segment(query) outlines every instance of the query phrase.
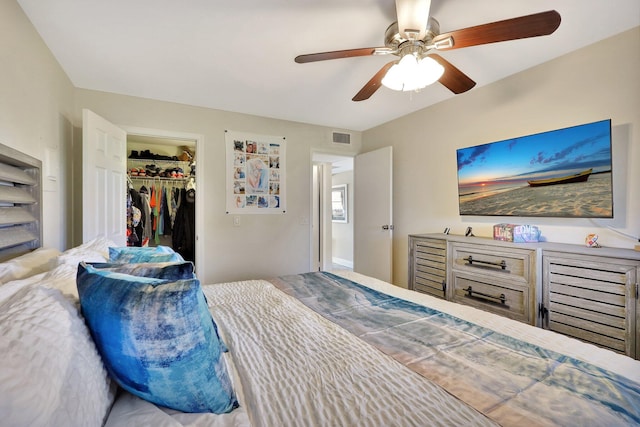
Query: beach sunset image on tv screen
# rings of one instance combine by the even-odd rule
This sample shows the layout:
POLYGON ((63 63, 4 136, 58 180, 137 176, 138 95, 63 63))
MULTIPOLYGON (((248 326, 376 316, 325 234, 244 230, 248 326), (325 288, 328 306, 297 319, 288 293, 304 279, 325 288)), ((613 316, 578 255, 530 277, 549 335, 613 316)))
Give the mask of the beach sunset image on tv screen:
POLYGON ((604 218, 613 218, 611 120, 604 120, 596 122, 457 150, 459 208, 461 215, 604 218))

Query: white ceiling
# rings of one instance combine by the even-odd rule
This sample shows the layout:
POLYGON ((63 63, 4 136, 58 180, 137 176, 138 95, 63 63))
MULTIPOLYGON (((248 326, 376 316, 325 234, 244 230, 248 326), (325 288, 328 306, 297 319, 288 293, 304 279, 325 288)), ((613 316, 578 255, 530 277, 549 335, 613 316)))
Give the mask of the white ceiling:
MULTIPOLYGON (((403 93, 381 88, 368 100, 356 103, 350 100, 384 64, 397 57, 377 56, 343 59, 303 64, 294 64, 294 57, 300 54, 356 48, 382 46, 385 29, 395 18, 394 0, 185 0, 17 0, 76 87, 168 101, 351 130, 365 130, 454 96, 438 82, 418 93, 403 93)), ((442 32, 554 9, 560 13, 562 21, 558 30, 549 36, 441 52, 444 57, 482 86, 571 51, 640 25, 640 0, 432 0, 431 15, 439 21, 442 32)))

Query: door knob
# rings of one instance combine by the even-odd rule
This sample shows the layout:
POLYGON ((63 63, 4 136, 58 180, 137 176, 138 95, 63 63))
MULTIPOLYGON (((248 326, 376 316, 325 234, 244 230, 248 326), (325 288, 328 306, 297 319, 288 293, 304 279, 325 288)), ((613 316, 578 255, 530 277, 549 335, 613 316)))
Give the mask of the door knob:
POLYGON ((383 225, 382 228, 384 230, 393 230, 393 225, 383 225))

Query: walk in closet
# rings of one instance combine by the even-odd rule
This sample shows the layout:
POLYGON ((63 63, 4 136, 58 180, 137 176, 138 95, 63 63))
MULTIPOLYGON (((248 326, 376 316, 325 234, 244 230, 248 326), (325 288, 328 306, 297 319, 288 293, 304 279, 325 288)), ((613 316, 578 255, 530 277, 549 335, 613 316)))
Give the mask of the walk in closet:
POLYGON ((196 141, 174 140, 163 138, 128 135, 127 142, 127 169, 128 181, 127 220, 127 246, 170 246, 186 260, 195 262, 195 223, 196 183, 196 141))

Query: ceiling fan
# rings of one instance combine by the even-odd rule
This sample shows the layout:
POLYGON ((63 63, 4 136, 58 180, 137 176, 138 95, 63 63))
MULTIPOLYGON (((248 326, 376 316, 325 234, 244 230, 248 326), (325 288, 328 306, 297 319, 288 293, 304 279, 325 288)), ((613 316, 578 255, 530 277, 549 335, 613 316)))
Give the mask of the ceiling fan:
POLYGON ((474 87, 476 83, 464 73, 442 57, 429 51, 443 51, 498 42, 534 37, 552 34, 560 25, 561 18, 558 12, 554 10, 504 20, 444 33, 440 33, 439 22, 429 16, 431 0, 395 0, 397 21, 390 25, 385 32, 385 47, 378 47, 351 49, 300 55, 295 58, 295 62, 304 63, 361 56, 393 54, 401 58, 384 65, 351 100, 362 101, 371 97, 382 84, 396 90, 415 90, 437 81, 456 94, 464 93, 474 87), (406 81, 394 81, 408 68, 414 69, 415 75, 406 81), (429 72, 434 72, 434 76, 426 77, 429 72))

